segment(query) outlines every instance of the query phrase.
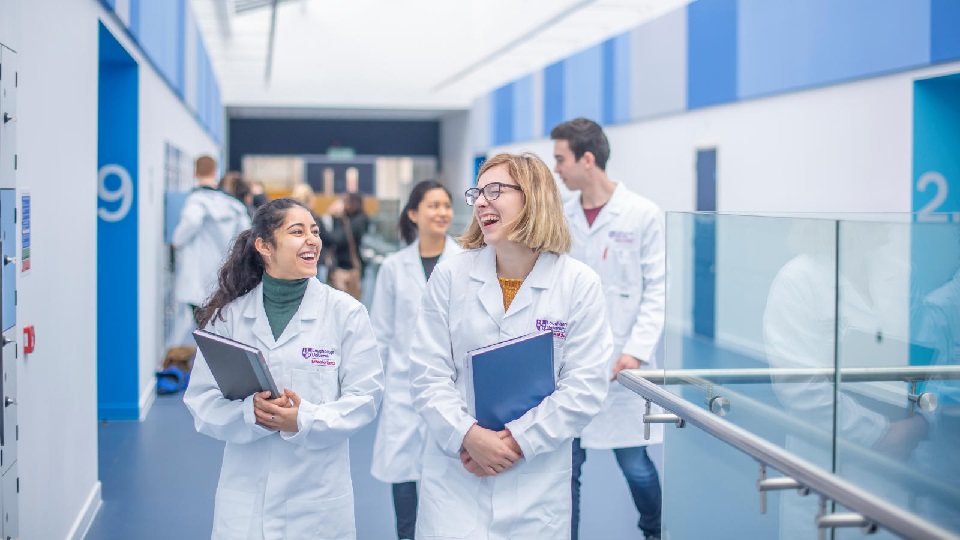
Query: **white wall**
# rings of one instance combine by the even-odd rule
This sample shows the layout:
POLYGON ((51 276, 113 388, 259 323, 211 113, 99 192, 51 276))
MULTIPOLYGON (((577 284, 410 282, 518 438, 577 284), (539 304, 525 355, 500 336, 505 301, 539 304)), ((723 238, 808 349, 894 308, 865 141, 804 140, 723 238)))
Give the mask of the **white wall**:
POLYGON ((19 374, 19 419, 20 531, 22 538, 55 539, 81 535, 100 503, 97 452, 97 327, 97 151, 98 17, 141 64, 140 174, 140 269, 141 390, 147 400, 151 394, 154 371, 162 344, 159 296, 162 244, 163 140, 167 140, 191 154, 219 151, 134 48, 96 0, 52 0, 37 2, 20 0, 18 27, 20 31, 17 150, 19 158, 18 187, 32 194, 32 271, 18 281, 18 324, 34 324, 37 334, 37 351, 21 359, 19 374))
POLYGON ((37 351, 21 360, 19 375, 19 415, 20 533, 23 538, 65 538, 77 519, 94 508, 84 506, 98 504, 96 326, 97 286, 97 97, 98 39, 96 18, 101 10, 93 0, 49 2, 21 1, 18 106, 18 186, 32 193, 32 271, 18 281, 18 325, 34 324, 37 336, 37 351))
MULTIPOLYGON (((722 212, 910 212, 912 192, 913 86, 914 80, 960 71, 960 61, 930 68, 671 115, 605 129, 612 147, 608 170, 611 176, 661 205, 666 211, 693 211, 695 207, 695 155, 698 148, 718 147, 718 210, 722 212)), ((781 226, 759 231, 754 220, 725 220, 718 229, 717 292, 717 338, 720 343, 756 352, 762 349, 761 318, 768 284, 792 252, 781 241, 787 232, 781 226), (757 241, 753 245, 743 242, 748 238, 757 241)), ((553 166, 551 140, 541 139, 491 149, 490 152, 532 150, 553 166)), ((693 280, 690 273, 676 286, 689 287, 693 280)), ((909 244, 900 243, 895 250, 909 254, 909 244)), ((690 298, 686 296, 684 318, 689 318, 690 298)))
POLYGON ((165 351, 165 337, 163 333, 163 274, 168 256, 164 241, 164 145, 166 141, 186 152, 192 174, 192 160, 201 154, 220 156, 221 150, 199 125, 192 114, 153 70, 146 66, 139 54, 134 52, 134 57, 140 64, 140 145, 139 162, 140 194, 139 202, 140 214, 139 249, 140 321, 139 371, 142 419, 148 410, 150 402, 155 393, 155 373, 165 351))

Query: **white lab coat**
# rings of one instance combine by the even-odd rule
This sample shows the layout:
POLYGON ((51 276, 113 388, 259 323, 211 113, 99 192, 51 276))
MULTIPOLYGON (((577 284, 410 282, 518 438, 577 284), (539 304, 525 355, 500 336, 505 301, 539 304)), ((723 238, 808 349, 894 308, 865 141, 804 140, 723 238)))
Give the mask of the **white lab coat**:
MULTIPOLYGON (((621 354, 628 354, 646 362, 644 369, 662 368, 658 346, 664 326, 665 292, 665 242, 663 213, 656 204, 630 191, 622 184, 618 184, 612 196, 590 227, 587 222, 578 197, 568 200, 563 207, 574 239, 570 256, 587 264, 600 275, 606 302, 607 316, 613 334, 614 346, 608 361, 608 378, 612 373, 616 361, 621 354)), ((581 436, 581 445, 586 448, 625 448, 661 443, 663 435, 663 424, 652 424, 650 440, 643 439, 644 427, 642 420, 646 401, 616 382, 611 387, 601 411, 584 430, 581 436)))
POLYGON ((224 261, 234 240, 238 234, 252 226, 245 206, 232 196, 217 190, 201 188, 191 193, 186 200, 173 235, 173 243, 176 248, 176 275, 175 298, 179 303, 202 305, 216 288, 218 272, 224 261))
POLYGON ((290 388, 302 397, 298 418, 299 433, 274 432, 255 424, 252 397, 233 401, 223 398, 199 350, 184 401, 194 417, 197 431, 226 442, 216 498, 212 539, 355 539, 353 490, 350 472, 348 438, 375 418, 383 388, 383 373, 376 341, 364 306, 347 295, 310 278, 301 306, 278 339, 274 340, 263 306, 262 284, 224 308, 225 322, 215 318, 207 330, 260 348, 279 389, 290 388))
MULTIPOLYGON (((371 320, 380 348, 380 353, 386 372, 386 385, 374 447, 371 474, 381 482, 398 483, 420 480, 420 463, 425 437, 425 427, 421 418, 413 408, 410 392, 410 363, 408 353, 427 281, 419 253, 419 240, 387 257, 379 269, 371 313, 371 320)), ((448 237, 438 264, 462 251, 456 241, 448 237)))
POLYGON ((603 297, 597 273, 566 255, 542 253, 505 314, 502 293, 495 270, 495 251, 489 247, 464 252, 437 266, 427 286, 411 349, 411 391, 415 407, 427 423, 428 435, 423 461, 417 529, 417 539, 566 539, 570 538, 572 440, 599 410, 608 386, 607 361, 613 344, 605 318, 603 297), (464 436, 476 421, 467 413, 465 381, 460 376, 467 351, 539 330, 554 329, 557 391, 521 417, 507 425, 525 455, 514 467, 494 477, 479 478, 466 471, 458 458, 464 436))

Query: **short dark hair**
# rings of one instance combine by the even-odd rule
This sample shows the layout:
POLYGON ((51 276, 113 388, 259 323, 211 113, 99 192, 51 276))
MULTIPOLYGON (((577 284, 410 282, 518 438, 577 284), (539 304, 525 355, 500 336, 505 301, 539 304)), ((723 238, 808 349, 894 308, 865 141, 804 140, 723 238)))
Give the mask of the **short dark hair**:
POLYGON ((566 140, 577 161, 588 151, 594 155, 596 165, 604 171, 610 152, 608 140, 600 125, 591 120, 581 117, 560 124, 553 128, 550 135, 552 140, 566 140))

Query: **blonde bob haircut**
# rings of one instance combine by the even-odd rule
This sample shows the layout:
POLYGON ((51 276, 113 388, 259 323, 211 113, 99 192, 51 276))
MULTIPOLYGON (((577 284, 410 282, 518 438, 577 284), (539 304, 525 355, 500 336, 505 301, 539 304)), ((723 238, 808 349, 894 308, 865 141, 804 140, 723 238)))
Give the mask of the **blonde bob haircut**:
MULTIPOLYGON (((505 166, 509 175, 521 188, 525 198, 523 207, 517 218, 507 225, 510 231, 507 236, 508 240, 522 244, 538 253, 549 252, 560 254, 567 253, 571 247, 571 238, 563 208, 559 190, 548 166, 537 156, 531 153, 515 154, 501 153, 490 158, 483 163, 478 175, 478 179, 487 171, 496 167, 505 166)), ((482 232, 475 216, 458 242, 466 249, 477 249, 485 246, 482 232)))

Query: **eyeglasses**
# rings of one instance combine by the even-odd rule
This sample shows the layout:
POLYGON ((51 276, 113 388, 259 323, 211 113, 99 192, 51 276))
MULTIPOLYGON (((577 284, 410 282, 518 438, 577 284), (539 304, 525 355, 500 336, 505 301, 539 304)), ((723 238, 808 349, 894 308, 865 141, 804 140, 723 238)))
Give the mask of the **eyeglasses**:
POLYGON ((495 200, 503 193, 503 188, 508 187, 516 190, 522 193, 522 189, 519 185, 507 184, 500 182, 492 182, 481 188, 471 188, 465 191, 466 203, 471 206, 475 204, 481 193, 489 201, 495 200))

